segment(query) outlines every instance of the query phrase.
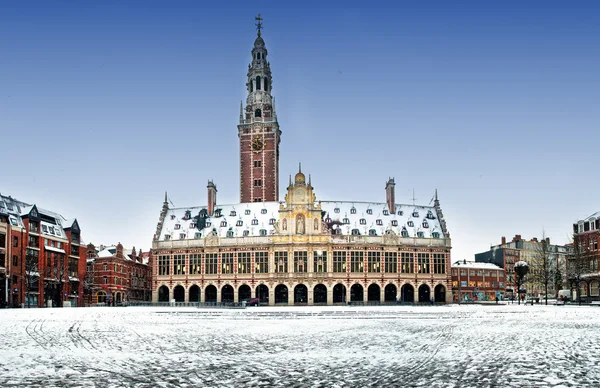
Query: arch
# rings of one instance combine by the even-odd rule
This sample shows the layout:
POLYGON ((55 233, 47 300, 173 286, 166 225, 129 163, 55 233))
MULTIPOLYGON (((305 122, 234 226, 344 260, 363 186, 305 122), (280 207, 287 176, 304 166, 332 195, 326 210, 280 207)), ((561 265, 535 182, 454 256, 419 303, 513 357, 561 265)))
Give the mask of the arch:
POLYGON ((251 287, 246 284, 242 284, 238 289, 238 301, 240 301, 240 302, 245 299, 251 298, 251 287))
POLYGON ((256 109, 255 112, 255 117, 262 117, 262 114, 261 109, 256 109))
POLYGON ((278 304, 287 304, 288 302, 288 287, 282 284, 279 284, 275 289, 275 303, 278 304))
POLYGON ((205 302, 210 303, 216 303, 217 301, 217 288, 213 285, 208 285, 205 289, 205 302))
POLYGON ((407 283, 408 284, 404 284, 401 288, 401 298, 402 302, 408 302, 413 303, 414 301, 414 287, 411 285, 407 283))
POLYGON ((307 287, 303 284, 298 284, 294 289, 294 303, 297 304, 304 304, 308 303, 308 292, 307 287))
POLYGON ((99 291, 97 294, 97 303, 106 303, 106 292, 102 291, 99 291))
POLYGON ((426 302, 430 302, 430 288, 427 284, 423 284, 419 286, 418 291, 418 299, 420 303, 426 302))
POLYGON ((176 302, 184 302, 185 300, 185 290, 183 286, 179 285, 178 285, 174 288, 173 293, 173 298, 174 298, 176 302))
POLYGON ((251 94, 254 90, 254 80, 252 79, 250 79, 249 84, 249 90, 251 94))
POLYGON ((234 300, 234 290, 232 286, 228 284, 227 284, 222 287, 221 294, 221 302, 226 303, 232 303, 234 300))
POLYGON ((189 302, 200 302, 200 287, 197 285, 192 285, 189 289, 189 302))
POLYGON ((264 90, 267 91, 268 91, 269 85, 268 78, 265 77, 263 80, 264 84, 264 90))
POLYGON ((160 287, 158 291, 158 301, 161 302, 169 302, 169 293, 170 295, 169 288, 165 285, 164 285, 160 287))
POLYGON ((380 301, 381 297, 381 289, 379 285, 375 283, 374 283, 370 285, 369 286, 367 290, 367 301, 380 301))
POLYGON ((445 303, 446 299, 446 288, 443 284, 438 284, 434 289, 434 299, 436 303, 445 303))
POLYGON ((336 284, 333 289, 333 303, 345 303, 346 301, 346 287, 342 284, 336 284))
POLYGON ((590 296, 595 297, 600 296, 600 285, 599 281, 595 280, 594 280, 590 282, 589 290, 590 296))
POLYGON ((260 76, 256 76, 256 90, 261 90, 261 78, 260 76))
POLYGON ((259 284, 256 288, 256 297, 259 298, 260 303, 264 303, 268 304, 269 302, 269 291, 268 287, 264 284, 259 284))
MULTIPOLYGON (((321 284, 316 284, 313 290, 313 303, 316 304, 326 304, 327 302, 327 289, 325 285, 321 284)), ((345 291, 344 289, 344 293, 345 295, 345 291)))
POLYGON ((115 303, 121 303, 122 301, 122 294, 119 292, 118 291, 115 295, 115 303))
POLYGON ((397 287, 392 283, 389 284, 384 287, 384 301, 387 302, 396 302, 397 296, 397 287))
POLYGON ((364 300, 364 290, 362 285, 357 283, 353 285, 352 285, 350 289, 350 301, 352 302, 356 301, 361 302, 364 300))

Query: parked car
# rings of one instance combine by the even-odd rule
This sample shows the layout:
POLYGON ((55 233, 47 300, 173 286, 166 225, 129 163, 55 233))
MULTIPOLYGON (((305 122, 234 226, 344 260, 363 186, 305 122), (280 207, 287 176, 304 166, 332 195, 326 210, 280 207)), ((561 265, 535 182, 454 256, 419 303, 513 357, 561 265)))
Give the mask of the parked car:
POLYGON ((247 303, 245 304, 248 306, 257 306, 261 303, 260 302, 259 298, 247 298, 242 300, 247 303))

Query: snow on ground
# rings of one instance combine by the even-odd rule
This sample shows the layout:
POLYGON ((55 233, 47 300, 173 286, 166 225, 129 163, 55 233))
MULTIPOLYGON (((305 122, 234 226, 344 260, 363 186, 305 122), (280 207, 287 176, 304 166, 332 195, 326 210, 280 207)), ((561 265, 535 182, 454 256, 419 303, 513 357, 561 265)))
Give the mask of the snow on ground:
POLYGON ((152 307, 0 310, 0 387, 241 387, 254 386, 305 387, 361 387, 365 386, 426 387, 600 387, 600 307, 552 306, 463 306, 329 307, 255 307, 239 310, 152 307))

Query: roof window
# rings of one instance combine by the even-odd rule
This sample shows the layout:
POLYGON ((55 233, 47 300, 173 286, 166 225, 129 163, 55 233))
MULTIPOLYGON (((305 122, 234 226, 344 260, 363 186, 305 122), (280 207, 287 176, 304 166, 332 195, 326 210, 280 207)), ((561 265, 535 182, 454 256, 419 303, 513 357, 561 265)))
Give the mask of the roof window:
POLYGON ((223 227, 227 227, 227 222, 226 220, 222 220, 220 226, 223 227))
POLYGON ((391 224, 393 225, 391 226, 398 226, 398 221, 396 220, 392 220, 391 224))
POLYGON ((209 221, 207 222, 206 223, 206 227, 209 227, 213 224, 209 221))
POLYGON ((367 209, 366 212, 367 214, 372 215, 373 213, 372 209, 367 209))
POLYGON ((389 211, 387 210, 383 210, 383 215, 388 216, 389 215, 389 211))
POLYGON ((250 209, 246 209, 244 213, 246 214, 244 215, 250 215, 251 213, 250 209))
POLYGON ((180 224, 175 224, 174 228, 175 230, 179 230, 180 228, 180 224))
POLYGON ((180 239, 185 239, 186 235, 185 233, 180 233, 180 239))
POLYGON ((236 211, 232 210, 230 213, 230 216, 234 217, 235 215, 236 217, 236 211))
POLYGON ((239 220, 236 222, 236 226, 240 227, 243 226, 243 221, 241 220, 239 220))
POLYGON ((276 219, 275 218, 271 218, 269 221, 269 225, 274 225, 276 223, 276 219))
POLYGON ((401 236, 404 237, 409 237, 409 235, 407 230, 404 226, 401 232, 401 236))
POLYGON ((377 236, 377 233, 375 229, 370 229, 369 231, 369 235, 372 236, 377 236))
POLYGON ((356 214, 356 209, 357 208, 353 207, 350 209, 350 213, 352 214, 356 214))
POLYGON ((267 214, 267 209, 263 208, 262 210, 261 208, 261 214, 267 214))
POLYGON ((403 216, 403 212, 404 211, 400 210, 396 213, 400 216, 403 216))
POLYGON ((359 229, 352 229, 351 234, 354 235, 360 235, 360 233, 359 229))
POLYGON ((227 231, 226 236, 229 238, 233 238, 234 236, 234 232, 232 230, 228 230, 230 231, 227 231))
POLYGON ((429 226, 426 220, 424 220, 422 224, 423 228, 428 228, 429 226))
POLYGON ((362 218, 360 220, 360 224, 362 225, 366 225, 366 219, 362 218))
POLYGON ((417 218, 419 217, 419 213, 416 211, 415 210, 412 214, 413 217, 417 218))
POLYGON ((195 228, 196 226, 196 224, 192 222, 193 223, 190 223, 189 227, 191 228, 195 228))
POLYGON ((383 221, 381 219, 377 219, 376 221, 376 225, 382 226, 383 225, 383 221))
POLYGON ((409 227, 414 227, 414 224, 412 220, 410 221, 408 221, 407 224, 409 227))
POLYGON ((243 232, 243 236, 245 237, 249 236, 249 230, 244 230, 243 232))
POLYGON ((332 219, 331 221, 331 218, 327 217, 325 220, 326 223, 331 223, 332 219))
POLYGON ((196 232, 195 235, 195 239, 199 239, 201 238, 201 234, 200 232, 196 232))
POLYGON ((435 238, 439 238, 440 236, 439 232, 432 232, 432 237, 435 238))
POLYGON ((267 230, 265 229, 260 229, 259 234, 260 232, 260 236, 266 236, 267 234, 267 230))
POLYGON ((258 225, 258 219, 254 218, 253 220, 252 218, 252 225, 258 225))
POLYGON ((165 234, 165 240, 170 240, 171 236, 170 234, 165 234))
POLYGON ((417 236, 418 238, 422 238, 424 237, 424 233, 422 231, 418 231, 420 232, 417 232, 417 236))
POLYGON ((343 221, 344 224, 349 224, 350 222, 349 218, 344 218, 343 221))
POLYGON ((172 220, 176 219, 175 218, 175 215, 171 215, 170 218, 172 220))
POLYGON ((340 213, 340 208, 336 207, 335 209, 334 207, 334 213, 340 213))
POLYGON ((428 219, 434 219, 435 217, 434 218, 433 214, 431 210, 429 210, 427 216, 428 219))

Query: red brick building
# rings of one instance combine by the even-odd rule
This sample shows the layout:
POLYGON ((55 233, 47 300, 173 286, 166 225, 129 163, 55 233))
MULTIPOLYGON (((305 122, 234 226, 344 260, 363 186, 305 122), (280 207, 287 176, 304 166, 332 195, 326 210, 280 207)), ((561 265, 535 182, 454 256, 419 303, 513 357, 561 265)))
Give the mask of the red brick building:
MULTIPOLYGON (((579 285, 579 291, 582 297, 589 301, 596 300, 600 300, 600 251, 599 247, 600 233, 600 211, 590 216, 573 224, 574 239, 576 244, 578 244, 583 260, 587 269, 586 273, 582 276, 583 280, 579 285)), ((571 287, 576 288, 574 284, 571 284, 571 287)))
POLYGON ((151 300, 151 255, 149 251, 144 253, 140 250, 136 253, 135 246, 129 254, 125 254, 123 247, 120 243, 115 246, 101 246, 97 248, 92 244, 88 244, 87 249, 88 260, 87 258, 86 301, 90 305, 107 303, 108 304, 119 304, 123 302, 138 302, 151 300))
POLYGON ((67 301, 72 306, 80 306, 83 287, 82 280, 85 275, 86 268, 84 259, 85 251, 81 246, 80 228, 76 219, 69 220, 58 214, 20 201, 10 197, 0 195, 0 283, 0 303, 13 307, 27 306, 31 307, 47 305, 62 306, 67 301))
POLYGON ((463 260, 453 263, 451 268, 452 278, 452 293, 454 302, 460 302, 495 301, 497 297, 504 300, 505 288, 505 273, 504 269, 491 263, 483 263, 463 260))

